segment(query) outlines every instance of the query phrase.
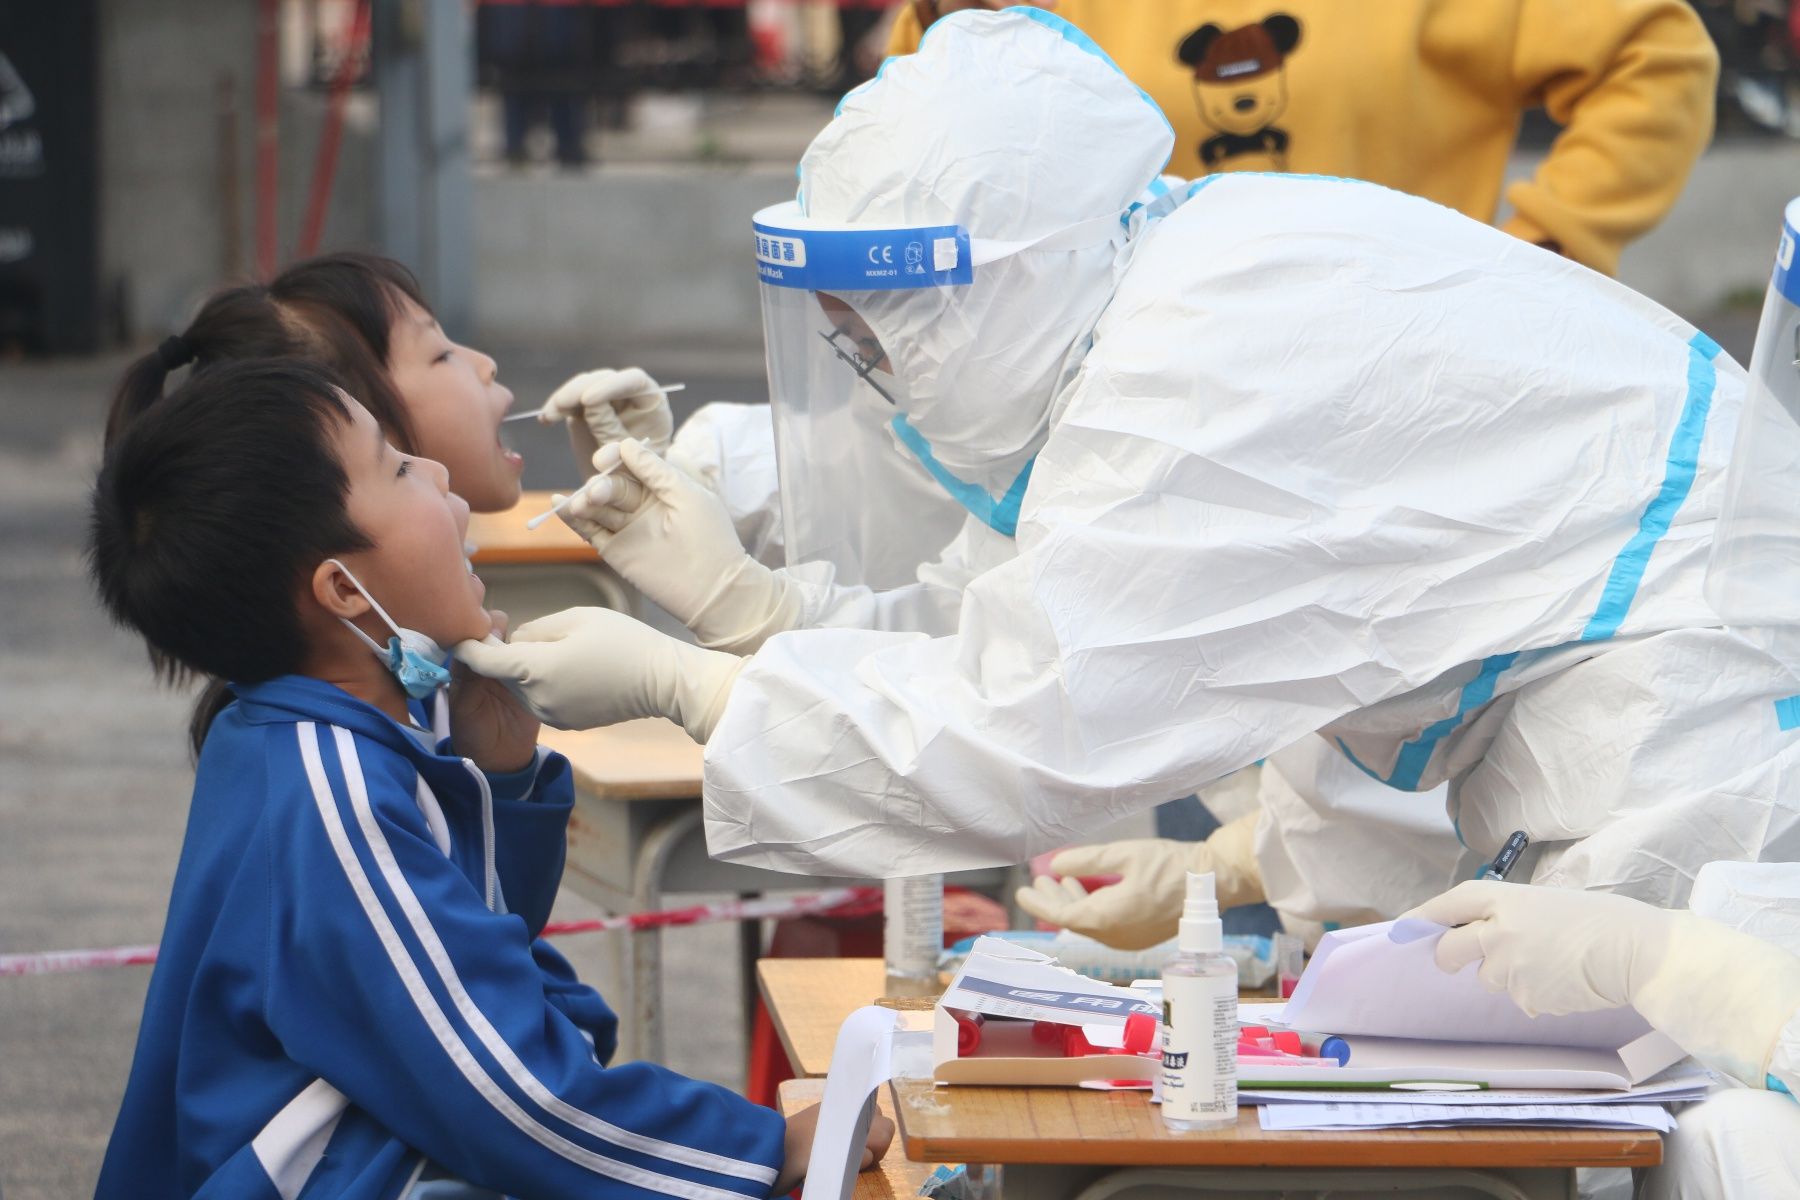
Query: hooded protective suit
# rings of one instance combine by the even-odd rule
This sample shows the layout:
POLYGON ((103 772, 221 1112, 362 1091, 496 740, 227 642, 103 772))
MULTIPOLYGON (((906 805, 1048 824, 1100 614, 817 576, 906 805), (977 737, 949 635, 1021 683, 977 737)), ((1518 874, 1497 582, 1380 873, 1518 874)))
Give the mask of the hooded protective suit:
MULTIPOLYGON (((1489 856, 1515 827, 1533 837, 1532 878, 1679 903, 1701 862, 1800 852, 1792 765, 1800 738, 1781 729, 1773 702, 1799 689, 1774 660, 1718 623, 1701 595, 1702 573, 1743 386, 1742 371, 1690 325, 1618 284, 1427 202, 1346 180, 1242 175, 1205 180, 1165 219, 1127 222, 1109 248, 1022 250, 1004 265, 1028 267, 999 291, 935 293, 840 297, 877 328, 915 453, 991 500, 1029 471, 1010 538, 976 514, 921 583, 890 593, 804 582, 803 627, 768 639, 739 676, 706 752, 705 821, 715 856, 788 870, 897 875, 1017 861, 1206 783, 1320 729, 1383 781, 1418 790, 1451 780, 1453 817, 1470 850, 1489 856)), ((1031 238, 1042 229, 1000 229, 1016 206, 1068 193, 1089 198, 1057 222, 1091 220, 1148 185, 1167 147, 1098 159, 979 150, 1121 140, 1148 102, 1069 27, 1044 13, 1016 10, 940 21, 922 49, 852 95, 801 166, 807 216, 824 223, 953 221, 985 236, 1031 238)), ((812 503, 880 503, 843 492, 812 503)))

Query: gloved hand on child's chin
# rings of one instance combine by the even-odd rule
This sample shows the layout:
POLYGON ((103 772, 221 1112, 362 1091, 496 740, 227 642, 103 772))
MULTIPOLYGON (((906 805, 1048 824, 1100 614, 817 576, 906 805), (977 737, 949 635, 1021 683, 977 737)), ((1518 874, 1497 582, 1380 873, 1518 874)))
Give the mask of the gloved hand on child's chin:
MULTIPOLYGON (((473 761, 480 769, 492 773, 512 773, 530 765, 535 756, 540 721, 502 681, 489 679, 452 660, 448 697, 450 724, 457 753, 473 761)), ((507 614, 496 609, 488 613, 491 626, 490 637, 504 644, 509 624, 507 614)))
POLYGON ((621 613, 603 608, 578 608, 556 613, 520 626, 510 640, 465 641, 454 647, 453 656, 481 675, 503 681, 546 723, 565 729, 591 728, 644 717, 664 717, 682 725, 695 740, 704 743, 719 720, 743 660, 737 656, 687 645, 621 613))

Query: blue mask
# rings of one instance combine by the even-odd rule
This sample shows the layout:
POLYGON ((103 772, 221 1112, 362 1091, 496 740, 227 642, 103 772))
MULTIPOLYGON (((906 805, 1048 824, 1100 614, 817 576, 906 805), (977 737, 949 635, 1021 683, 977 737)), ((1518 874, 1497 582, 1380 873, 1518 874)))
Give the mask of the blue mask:
POLYGON ((449 653, 424 633, 398 626, 368 591, 338 559, 327 560, 339 567, 380 618, 394 633, 385 648, 347 619, 341 619, 346 627, 370 648, 384 663, 408 695, 415 699, 425 699, 450 682, 449 653))

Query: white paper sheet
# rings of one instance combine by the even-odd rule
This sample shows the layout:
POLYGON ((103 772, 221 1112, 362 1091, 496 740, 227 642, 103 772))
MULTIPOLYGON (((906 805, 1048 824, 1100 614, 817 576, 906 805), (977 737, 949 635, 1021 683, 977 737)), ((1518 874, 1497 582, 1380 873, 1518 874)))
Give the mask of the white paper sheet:
POLYGON ((1335 1103, 1263 1106, 1258 1113, 1262 1129, 1276 1131, 1514 1125, 1647 1129, 1665 1133, 1675 1130, 1675 1120, 1664 1107, 1652 1104, 1619 1104, 1600 1106, 1560 1104, 1513 1104, 1484 1107, 1462 1107, 1433 1104, 1373 1104, 1335 1103))
POLYGON ((894 1010, 871 1006, 854 1011, 840 1028, 827 1077, 801 1200, 851 1200, 875 1105, 875 1090, 892 1077, 892 1046, 901 1015, 894 1010))
POLYGON ((1631 1008, 1557 1016, 1529 1016, 1504 993, 1489 992, 1477 979, 1478 964, 1469 964, 1454 975, 1441 972, 1434 960, 1435 945, 1447 930, 1442 926, 1420 920, 1403 920, 1334 931, 1324 936, 1280 1019, 1293 1028, 1346 1036, 1358 1034, 1416 1039, 1619 1049, 1650 1031, 1648 1023, 1631 1008))

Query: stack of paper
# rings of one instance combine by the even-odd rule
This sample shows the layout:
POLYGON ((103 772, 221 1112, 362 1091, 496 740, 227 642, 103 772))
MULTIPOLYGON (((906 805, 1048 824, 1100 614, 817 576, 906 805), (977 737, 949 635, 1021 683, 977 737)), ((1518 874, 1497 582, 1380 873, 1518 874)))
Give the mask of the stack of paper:
POLYGON ((1244 1008, 1241 1018, 1346 1039, 1352 1055, 1344 1068, 1284 1067, 1276 1060, 1240 1071, 1240 1088, 1345 1088, 1380 1086, 1438 1090, 1453 1087, 1626 1090, 1683 1058, 1683 1051, 1629 1008, 1557 1017, 1526 1015, 1503 993, 1491 993, 1480 984, 1475 963, 1452 975, 1437 969, 1433 952, 1445 928, 1426 921, 1399 921, 1331 932, 1321 942, 1292 996, 1279 1010, 1244 1008))
POLYGON ((1674 1104, 1702 1099, 1715 1084, 1711 1074, 1698 1070, 1679 1070, 1626 1090, 1542 1090, 1513 1089, 1446 1092, 1388 1090, 1334 1090, 1328 1095, 1293 1089, 1239 1088, 1240 1102, 1270 1105, 1367 1104, 1404 1105, 1418 1102, 1470 1108, 1512 1104, 1562 1104, 1607 1105, 1639 1103, 1674 1104))
POLYGON ((1271 1131, 1515 1125, 1672 1130, 1675 1122, 1666 1105, 1703 1098, 1713 1082, 1703 1070, 1658 1075, 1683 1057, 1681 1049, 1628 1008, 1558 1017, 1527 1015, 1503 993, 1490 993, 1478 982, 1478 963, 1448 975, 1434 965, 1435 948, 1445 929, 1422 921, 1401 921, 1328 933, 1286 1004, 1241 1006, 1241 1020, 1344 1038, 1351 1050, 1348 1063, 1340 1068, 1282 1067, 1278 1060, 1240 1065, 1240 1101, 1261 1105, 1260 1124, 1271 1131))
POLYGON ((1274 1131, 1301 1131, 1468 1126, 1549 1126, 1612 1129, 1646 1129, 1664 1133, 1674 1131, 1676 1121, 1666 1108, 1653 1104, 1499 1104, 1477 1107, 1421 1103, 1390 1104, 1334 1102, 1263 1106, 1258 1113, 1262 1129, 1274 1131))

